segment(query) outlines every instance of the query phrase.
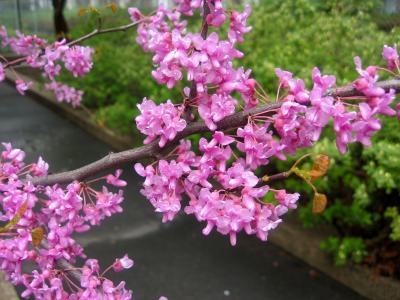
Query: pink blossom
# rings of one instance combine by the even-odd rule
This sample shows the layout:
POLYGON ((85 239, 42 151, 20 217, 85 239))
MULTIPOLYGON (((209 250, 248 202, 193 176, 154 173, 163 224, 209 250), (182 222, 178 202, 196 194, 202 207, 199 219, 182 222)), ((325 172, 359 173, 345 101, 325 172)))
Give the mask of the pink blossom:
POLYGON ((275 71, 275 72, 279 79, 280 84, 282 87, 283 88, 288 88, 289 86, 289 81, 292 80, 292 73, 291 73, 287 71, 281 70, 280 68, 276 68, 275 71))
POLYGON ((65 65, 66 69, 72 73, 74 77, 78 77, 83 76, 90 71, 93 65, 92 56, 94 51, 91 47, 77 46, 73 46, 65 51, 62 59, 65 65))
POLYGON ((245 166, 245 162, 243 160, 239 160, 233 163, 232 167, 228 168, 225 174, 221 174, 218 179, 225 189, 234 189, 241 186, 246 187, 252 187, 256 186, 259 181, 258 177, 250 170, 246 170, 245 166))
POLYGON ((7 47, 9 43, 9 40, 7 30, 5 26, 0 26, 0 35, 1 43, 3 44, 1 44, 3 48, 7 47))
POLYGON ((25 95, 25 93, 33 83, 31 82, 26 83, 22 80, 21 79, 17 79, 15 82, 17 91, 22 95, 25 95))
POLYGON ((42 158, 43 157, 39 157, 38 161, 37 163, 32 165, 31 170, 32 174, 36 176, 42 176, 47 175, 47 172, 49 167, 48 163, 45 162, 42 158))
POLYGON ((79 90, 76 90, 76 89, 65 84, 59 83, 61 82, 52 81, 52 82, 45 85, 45 88, 54 92, 57 99, 57 101, 62 102, 70 103, 73 107, 76 107, 80 105, 82 100, 83 95, 83 91, 79 90))
POLYGON ((212 130, 216 129, 216 123, 235 112, 235 108, 237 101, 230 96, 218 94, 214 94, 210 97, 205 95, 199 99, 199 107, 198 109, 200 117, 204 120, 207 126, 212 130))
POLYGON ((243 128, 238 128, 237 133, 238 137, 243 138, 243 142, 237 142, 237 149, 246 154, 246 164, 253 170, 262 165, 266 165, 269 161, 268 159, 273 156, 276 156, 280 159, 285 159, 281 152, 285 147, 272 137, 272 132, 267 132, 267 127, 259 127, 256 125, 248 124, 243 128))
POLYGON ((141 192, 151 203, 154 207, 156 212, 160 212, 163 213, 163 222, 171 221, 179 211, 181 208, 182 195, 184 191, 181 182, 181 178, 184 173, 184 166, 180 163, 178 163, 174 160, 168 162, 164 160, 159 160, 157 171, 150 167, 143 168, 141 164, 136 164, 135 168, 139 175, 146 176, 146 179, 141 192))
POLYGON ((208 0, 203 0, 208 2, 208 7, 209 5, 210 12, 207 16, 207 20, 206 18, 208 24, 215 27, 219 27, 223 25, 226 19, 225 12, 225 11, 222 5, 222 0, 212 0, 214 1, 208 0))
POLYGON ((20 149, 15 148, 14 149, 10 143, 2 143, 5 149, 6 150, 2 152, 1 157, 2 158, 6 160, 9 160, 13 162, 18 164, 22 162, 24 160, 25 156, 25 152, 20 149))
POLYGON ((50 80, 54 81, 55 77, 58 76, 61 70, 61 66, 57 64, 57 61, 60 60, 66 50, 68 50, 68 46, 65 45, 66 41, 64 40, 60 42, 55 42, 54 45, 53 45, 46 47, 43 57, 44 63, 43 61, 44 66, 43 67, 44 73, 50 80))
POLYGON ((231 20, 230 27, 230 29, 228 33, 229 40, 233 43, 240 42, 241 44, 244 40, 243 36, 246 32, 247 33, 251 31, 252 27, 247 27, 246 22, 251 13, 251 7, 250 5, 246 5, 244 10, 243 13, 239 13, 235 11, 232 12, 230 20, 231 20))
POLYGON ((1 62, 0 64, 0 82, 3 81, 4 81, 5 77, 5 70, 1 62))
POLYGON ((335 110, 336 108, 335 114, 333 118, 334 126, 334 130, 336 134, 336 145, 339 150, 343 155, 347 150, 347 145, 354 142, 352 121, 356 118, 357 115, 356 112, 346 112, 345 106, 340 102, 335 103, 335 110))
POLYGON ((203 0, 174 0, 177 5, 177 10, 182 13, 188 16, 192 16, 193 15, 193 11, 200 8, 202 5, 203 0))
POLYGON ((144 142, 146 144, 150 143, 160 135, 159 146, 162 147, 169 141, 173 140, 176 136, 178 132, 182 131, 186 126, 186 121, 180 117, 180 112, 173 104, 170 100, 165 103, 158 106, 151 100, 145 98, 142 103, 138 105, 141 114, 137 117, 135 119, 137 127, 143 134, 148 135, 144 142))
POLYGON ((120 272, 124 270, 125 269, 130 269, 134 264, 133 260, 130 259, 126 253, 123 258, 117 259, 116 260, 113 265, 113 268, 115 272, 120 272))
POLYGON ((389 47, 386 45, 385 44, 383 50, 382 54, 383 58, 387 61, 388 65, 388 69, 392 70, 399 66, 399 57, 396 45, 393 46, 395 47, 389 47))
POLYGON ((122 170, 121 169, 117 169, 119 170, 116 170, 115 175, 110 174, 106 176, 106 180, 108 184, 113 185, 119 187, 123 187, 127 185, 127 182, 123 180, 119 179, 120 175, 122 174, 122 170))
POLYGON ((140 11, 135 7, 130 7, 129 9, 128 7, 128 12, 131 17, 131 19, 133 22, 137 22, 138 21, 143 17, 140 11))
POLYGON ((115 213, 119 213, 123 211, 122 207, 120 205, 124 199, 123 196, 123 191, 119 189, 118 193, 115 193, 109 192, 107 188, 103 186, 102 191, 96 193, 96 197, 97 201, 96 204, 96 208, 101 212, 104 217, 109 217, 115 213))
POLYGON ((315 86, 319 88, 323 91, 325 91, 330 88, 334 87, 336 80, 335 76, 331 75, 321 75, 321 74, 320 70, 316 67, 312 70, 312 79, 313 81, 315 86))

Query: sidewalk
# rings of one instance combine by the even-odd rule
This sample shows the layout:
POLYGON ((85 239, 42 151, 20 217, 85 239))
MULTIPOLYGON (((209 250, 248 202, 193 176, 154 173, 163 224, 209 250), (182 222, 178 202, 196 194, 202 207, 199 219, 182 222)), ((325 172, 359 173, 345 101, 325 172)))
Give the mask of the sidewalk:
MULTIPOLYGON (((212 300, 227 299, 237 300, 248 299, 256 300, 303 299, 365 299, 354 292, 319 272, 270 243, 263 243, 255 238, 242 235, 238 237, 238 245, 231 248, 228 238, 215 233, 208 237, 202 236, 201 231, 205 224, 199 224, 190 216, 178 216, 175 222, 164 225, 149 203, 139 194, 141 180, 133 173, 133 166, 126 166, 123 176, 129 185, 125 192, 124 212, 106 221, 101 227, 78 238, 87 247, 86 252, 89 257, 98 258, 104 267, 112 263, 115 257, 120 257, 127 253, 135 260, 135 266, 129 271, 110 275, 115 280, 126 280, 128 286, 133 289, 135 299, 157 299, 162 295, 168 296, 169 300, 202 299, 212 300)), ((27 97, 23 97, 17 94, 14 88, 3 83, 0 87, 0 141, 11 142, 27 152, 27 160, 36 160, 40 154, 48 161, 53 172, 75 168, 99 158, 111 151, 110 147, 102 143, 73 124, 27 97)), ((0 291, 0 300, 4 296, 0 291)))

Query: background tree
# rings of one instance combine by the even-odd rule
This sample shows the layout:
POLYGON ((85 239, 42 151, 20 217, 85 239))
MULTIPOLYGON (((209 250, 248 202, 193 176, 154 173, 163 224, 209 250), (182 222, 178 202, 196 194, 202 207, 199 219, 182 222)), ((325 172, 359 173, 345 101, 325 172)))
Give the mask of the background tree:
POLYGON ((65 0, 52 0, 52 3, 54 11, 54 23, 56 36, 58 40, 65 38, 69 39, 69 28, 66 20, 63 13, 65 6, 65 5, 67 1, 65 0))

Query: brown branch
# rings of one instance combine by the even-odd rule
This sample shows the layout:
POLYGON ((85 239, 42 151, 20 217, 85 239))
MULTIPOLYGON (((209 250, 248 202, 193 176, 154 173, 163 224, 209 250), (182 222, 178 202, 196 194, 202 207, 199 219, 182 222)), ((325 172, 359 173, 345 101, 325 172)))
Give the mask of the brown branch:
MULTIPOLYGON (((75 181, 81 181, 98 173, 127 163, 133 163, 148 158, 157 158, 162 150, 158 145, 158 141, 155 141, 150 144, 133 149, 124 151, 117 153, 112 153, 99 160, 75 170, 54 174, 42 177, 36 177, 32 179, 32 183, 36 185, 42 185, 65 184, 75 181)), ((246 125, 248 121, 249 116, 262 113, 269 114, 273 114, 281 105, 281 103, 273 103, 260 106, 252 109, 239 112, 225 118, 217 123, 217 130, 224 131, 246 125)), ((210 131, 203 121, 199 121, 190 124, 171 141, 166 144, 165 148, 178 144, 180 140, 194 134, 208 132, 210 131)), ((361 96, 360 92, 349 86, 345 86, 329 92, 326 94, 335 97, 361 96)), ((380 81, 377 85, 381 87, 386 91, 393 88, 398 94, 400 91, 400 80, 380 81)))
POLYGON ((129 24, 111 28, 101 29, 96 29, 94 30, 90 33, 75 40, 68 43, 67 44, 68 46, 72 46, 80 43, 97 35, 109 33, 113 32, 126 31, 129 29, 134 27, 145 20, 146 17, 143 18, 135 22, 129 24))
MULTIPOLYGON (((208 27, 207 18, 207 17, 210 13, 210 9, 209 5, 207 1, 204 1, 203 6, 203 16, 200 34, 203 39, 206 40, 207 38, 209 25, 208 27)), ((193 81, 191 85, 189 96, 190 100, 192 100, 196 98, 197 94, 197 90, 196 83, 193 81)), ((191 108, 189 107, 188 107, 186 115, 188 115, 189 116, 191 112, 191 108)))
POLYGON ((287 171, 288 172, 284 172, 276 174, 270 176, 266 175, 263 178, 263 182, 268 182, 272 181, 285 179, 289 177, 291 174, 291 172, 287 171))

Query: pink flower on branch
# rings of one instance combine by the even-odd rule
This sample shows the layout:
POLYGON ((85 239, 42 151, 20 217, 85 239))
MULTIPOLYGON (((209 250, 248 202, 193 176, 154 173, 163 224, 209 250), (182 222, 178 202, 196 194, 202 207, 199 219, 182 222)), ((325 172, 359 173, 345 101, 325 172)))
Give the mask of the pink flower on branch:
POLYGON ((134 264, 133 260, 130 259, 126 253, 123 258, 117 259, 116 260, 112 266, 114 271, 116 272, 120 272, 124 270, 125 269, 130 269, 134 264))
POLYGON ((33 83, 31 82, 29 82, 27 83, 20 79, 17 79, 15 82, 17 91, 22 95, 25 95, 25 93, 33 83))
POLYGON ((4 81, 5 77, 5 71, 2 63, 0 63, 0 82, 3 81, 4 81))
POLYGON ((153 101, 145 98, 142 103, 138 105, 141 114, 135 118, 136 124, 141 133, 148 135, 144 142, 146 145, 160 136, 159 146, 162 147, 169 141, 173 140, 178 132, 182 131, 186 126, 186 121, 181 118, 181 113, 180 108, 177 109, 170 100, 163 104, 157 106, 153 101))
POLYGON ((65 51, 62 59, 65 65, 66 69, 72 73, 74 77, 79 77, 83 76, 90 71, 93 65, 92 58, 93 53, 93 49, 89 47, 78 46, 74 46, 65 50, 65 51))
POLYGON ((388 69, 392 70, 400 67, 399 58, 399 56, 396 45, 394 47, 390 47, 386 45, 385 44, 383 50, 382 54, 383 58, 387 61, 388 65, 388 69))

